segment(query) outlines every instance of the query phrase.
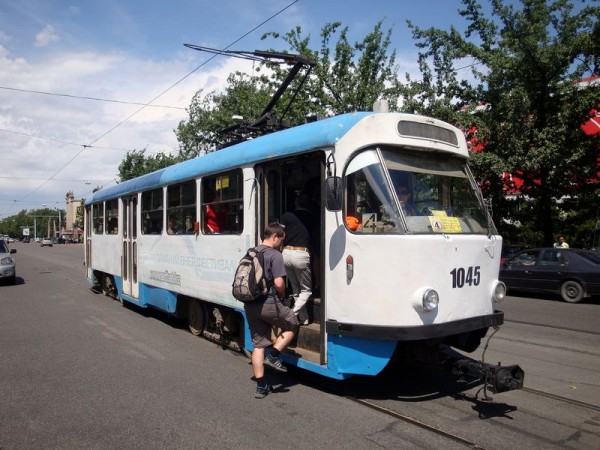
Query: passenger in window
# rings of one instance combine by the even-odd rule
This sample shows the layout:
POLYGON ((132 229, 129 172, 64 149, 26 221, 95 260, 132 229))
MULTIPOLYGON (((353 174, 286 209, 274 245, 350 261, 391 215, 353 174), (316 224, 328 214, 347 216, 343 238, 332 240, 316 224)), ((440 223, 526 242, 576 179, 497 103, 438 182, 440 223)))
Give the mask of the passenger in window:
POLYGON ((205 232, 209 234, 217 234, 221 232, 221 226, 219 218, 219 214, 217 214, 216 207, 212 205, 207 204, 205 207, 206 211, 205 212, 205 232))
POLYGON ((408 187, 404 185, 397 185, 395 187, 398 198, 400 202, 401 207, 405 215, 411 216, 416 214, 411 198, 413 197, 408 187))
POLYGON ((115 217, 109 219, 108 230, 107 230, 109 234, 118 234, 118 219, 115 217))
POLYGON ((206 189, 205 196, 206 200, 204 216, 204 229, 206 234, 218 234, 222 232, 225 221, 225 211, 218 205, 214 203, 216 196, 212 189, 206 189))
POLYGON ((186 216, 185 223, 185 233, 188 234, 192 234, 194 233, 194 229, 195 217, 190 216, 186 216))
POLYGON ((175 234, 179 234, 178 229, 175 218, 173 216, 169 216, 168 221, 167 233, 171 235, 175 234))

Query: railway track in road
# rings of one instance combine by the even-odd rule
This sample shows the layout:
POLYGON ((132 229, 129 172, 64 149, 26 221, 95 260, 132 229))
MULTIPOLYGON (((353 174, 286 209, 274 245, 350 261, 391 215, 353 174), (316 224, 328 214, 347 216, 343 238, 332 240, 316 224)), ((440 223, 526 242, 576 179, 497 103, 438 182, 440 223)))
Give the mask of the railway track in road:
POLYGON ((440 428, 399 412, 389 409, 370 401, 356 398, 351 396, 343 396, 347 399, 384 414, 404 422, 415 426, 463 445, 468 448, 482 450, 486 448, 475 442, 467 439, 454 433, 440 429, 440 428))
POLYGON ((578 329, 570 327, 542 324, 534 322, 516 320, 512 319, 505 319, 504 322, 507 323, 514 323, 539 327, 568 331, 594 335, 600 335, 600 331, 586 330, 578 329))
POLYGON ((542 391, 535 389, 524 387, 521 390, 529 393, 558 401, 572 405, 595 411, 600 412, 600 406, 560 396, 542 391))
MULTIPOLYGON (((370 391, 373 387, 370 380, 362 380, 352 387, 345 386, 339 381, 335 381, 294 370, 294 375, 301 379, 303 384, 309 385, 323 392, 340 397, 392 418, 403 424, 407 424, 431 434, 432 440, 436 440, 433 436, 437 436, 437 445, 440 441, 445 442, 444 447, 449 449, 460 448, 483 450, 489 448, 475 440, 457 432, 436 424, 434 420, 429 421, 419 417, 419 414, 412 414, 399 408, 386 406, 385 401, 379 401, 377 393, 370 391), (372 398, 360 398, 364 393, 372 398)), ((382 388, 386 391, 384 386, 390 383, 394 384, 393 378, 379 378, 375 391, 382 388)), ((413 404, 408 395, 404 401, 400 400, 400 404, 413 404)), ((428 438, 421 434, 422 439, 427 442, 428 438)), ((392 399, 397 394, 391 394, 392 399)), ((432 398, 428 395, 425 395, 424 397, 432 398)), ((417 446, 420 444, 412 442, 417 446)), ((407 435, 411 435, 410 431, 407 435)))
MULTIPOLYGON (((538 415, 515 405, 506 405, 499 394, 495 401, 478 400, 478 393, 470 394, 460 392, 443 394, 437 400, 432 397, 422 402, 405 401, 401 400, 399 404, 386 404, 386 399, 378 399, 376 393, 370 393, 371 398, 360 398, 352 393, 335 387, 332 383, 309 380, 302 376, 304 384, 310 384, 322 391, 339 396, 390 417, 402 423, 418 428, 447 442, 447 447, 476 449, 499 448, 508 448, 495 437, 489 434, 490 426, 494 427, 499 435, 503 434, 523 437, 526 441, 531 440, 542 447, 552 448, 558 443, 548 436, 532 434, 526 425, 516 425, 511 422, 519 416, 519 422, 530 420, 524 417, 531 417, 535 421, 541 419, 538 415), (468 404, 467 408, 450 406, 457 401, 468 404), (435 418, 427 415, 427 411, 435 414, 435 418), (436 405, 439 400, 439 415, 434 412, 438 410, 436 405), (415 406, 406 409, 407 403, 415 406), (520 410, 520 416, 512 415, 520 410), (444 398, 453 400, 449 404, 444 398), (486 419, 496 419, 489 423, 486 419), (455 417, 447 417, 450 413, 455 417), (473 411, 478 413, 475 417, 473 411)), ((600 410, 600 406, 567 398, 530 388, 522 388, 520 392, 567 405, 573 408, 591 411, 594 417, 600 410)), ((523 399, 524 403, 531 405, 533 401, 523 399)), ((390 399, 395 398, 392 393, 390 399)), ((562 425, 568 429, 569 425, 562 425)), ((589 429, 583 433, 590 433, 589 429)), ((581 448, 587 448, 584 444, 581 448)))

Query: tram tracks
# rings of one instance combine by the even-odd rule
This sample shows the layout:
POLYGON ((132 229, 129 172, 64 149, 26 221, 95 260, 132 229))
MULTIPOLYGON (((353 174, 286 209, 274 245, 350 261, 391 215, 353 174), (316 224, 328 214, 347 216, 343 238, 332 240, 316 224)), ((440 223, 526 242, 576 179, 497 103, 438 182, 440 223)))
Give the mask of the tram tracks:
MULTIPOLYGON (((413 414, 412 415, 384 405, 383 403, 373 398, 361 398, 360 396, 369 392, 372 386, 359 383, 359 386, 349 387, 343 387, 340 381, 333 381, 326 379, 302 372, 296 375, 302 379, 303 383, 321 391, 345 399, 363 406, 369 409, 385 415, 398 421, 420 429, 454 443, 454 445, 448 445, 448 448, 465 448, 481 450, 485 450, 487 447, 469 438, 422 419, 413 414), (354 394, 358 392, 358 396, 354 394)), ((380 381, 386 385, 385 378, 380 381)), ((379 384, 379 389, 383 386, 379 384)), ((405 403, 401 399, 400 403, 405 403)))
POLYGON ((595 335, 600 335, 600 331, 586 330, 578 329, 570 327, 551 325, 519 320, 509 319, 505 319, 504 322, 507 323, 513 323, 533 326, 546 328, 567 331, 595 335))
POLYGON ((483 450, 486 448, 475 442, 467 439, 454 433, 444 430, 436 426, 428 424, 415 418, 382 406, 370 401, 350 396, 343 396, 345 398, 368 408, 379 412, 396 419, 415 426, 463 445, 469 448, 483 450))
MULTIPOLYGON (((398 378, 394 376, 380 377, 376 384, 358 379, 349 381, 345 384, 341 382, 333 383, 298 374, 305 384, 313 385, 317 389, 361 405, 371 410, 394 419, 397 432, 396 436, 411 435, 410 429, 423 431, 417 432, 426 441, 448 442, 447 448, 469 448, 476 449, 499 448, 497 438, 486 434, 490 423, 529 442, 544 442, 549 446, 557 442, 554 437, 532 433, 525 424, 529 423, 546 425, 556 419, 552 413, 545 414, 540 411, 564 411, 569 409, 573 413, 578 410, 582 411, 582 416, 595 417, 600 411, 600 405, 577 400, 536 389, 525 387, 519 390, 522 394, 516 397, 508 397, 508 404, 501 394, 493 400, 480 398, 480 390, 475 393, 471 390, 481 388, 477 383, 470 383, 463 388, 451 384, 448 378, 441 380, 438 375, 428 376, 425 372, 417 377, 417 387, 420 380, 425 389, 408 390, 415 395, 401 396, 407 392, 406 388, 398 389, 398 378), (427 390, 427 384, 434 381, 443 383, 437 395, 419 395, 427 390), (469 427, 465 428, 459 424, 470 423, 469 427)), ((559 427, 564 429, 565 436, 573 430, 581 430, 577 424, 561 421, 559 427)), ((404 379, 399 385, 410 383, 416 380, 404 379)), ((584 430, 583 434, 588 440, 591 430, 584 430)))
MULTIPOLYGON (((446 439, 466 448, 482 450, 488 448, 486 445, 487 441, 482 442, 478 442, 474 439, 455 430, 453 431, 418 417, 385 405, 378 401, 373 399, 360 398, 341 389, 337 389, 328 385, 326 386, 320 383, 316 383, 320 389, 339 396, 385 415, 406 424, 416 427, 441 438, 446 439)), ((522 388, 521 391, 528 394, 571 405, 577 408, 581 408, 595 412, 600 412, 600 406, 568 398, 531 388, 522 388)), ((502 401, 498 404, 481 400, 479 403, 487 405, 479 414, 479 419, 486 419, 494 416, 487 416, 482 412, 489 408, 492 410, 497 406, 498 410, 504 407, 502 401)), ((455 400, 461 399, 465 400, 469 400, 470 396, 459 395, 453 396, 455 400)), ((515 405, 514 409, 510 409, 511 413, 519 409, 515 405)), ((472 408, 479 411, 482 408, 472 408)), ((528 414, 524 409, 522 414, 528 414)))
POLYGON ((600 405, 596 405, 560 396, 546 392, 531 388, 523 387, 521 390, 529 393, 551 399, 572 405, 595 411, 600 412, 600 405))

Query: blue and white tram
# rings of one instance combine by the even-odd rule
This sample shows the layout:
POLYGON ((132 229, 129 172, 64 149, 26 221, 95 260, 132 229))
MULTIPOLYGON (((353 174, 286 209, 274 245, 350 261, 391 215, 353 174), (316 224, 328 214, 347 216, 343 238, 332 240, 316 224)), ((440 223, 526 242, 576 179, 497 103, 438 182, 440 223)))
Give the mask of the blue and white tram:
POLYGON ((236 265, 247 249, 259 243, 264 226, 293 208, 295 195, 306 194, 313 200, 320 219, 319 252, 312 257, 319 263, 314 277, 318 290, 309 303, 313 324, 302 328, 291 352, 283 354, 284 362, 340 380, 356 374, 376 375, 388 364, 398 345, 444 343, 466 351, 475 351, 489 327, 502 324, 504 313, 494 310, 494 302, 502 298, 506 289, 498 279, 501 241, 485 208, 482 196, 467 166, 469 151, 461 130, 435 119, 405 114, 364 112, 337 116, 256 138, 98 191, 86 200, 86 261, 88 282, 111 296, 142 307, 151 307, 187 319, 191 331, 240 350, 252 348, 243 306, 231 296, 231 285, 236 265))

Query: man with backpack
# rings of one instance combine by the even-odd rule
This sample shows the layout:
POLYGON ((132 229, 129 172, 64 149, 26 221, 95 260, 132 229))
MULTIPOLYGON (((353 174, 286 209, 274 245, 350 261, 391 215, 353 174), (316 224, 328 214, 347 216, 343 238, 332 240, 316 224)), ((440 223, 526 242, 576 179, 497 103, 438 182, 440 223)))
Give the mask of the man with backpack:
POLYGON ((281 372, 287 372, 287 368, 283 364, 279 354, 292 342, 299 324, 296 316, 291 309, 282 304, 281 299, 285 298, 285 278, 286 272, 281 249, 285 236, 285 227, 278 223, 271 223, 265 228, 261 245, 257 246, 256 250, 263 253, 263 268, 267 281, 271 287, 265 298, 244 303, 245 310, 252 338, 254 348, 251 359, 254 376, 257 383, 256 398, 264 398, 273 388, 265 381, 264 370, 264 365, 281 372), (271 346, 271 332, 273 325, 282 330, 269 352, 265 354, 265 349, 271 346))

